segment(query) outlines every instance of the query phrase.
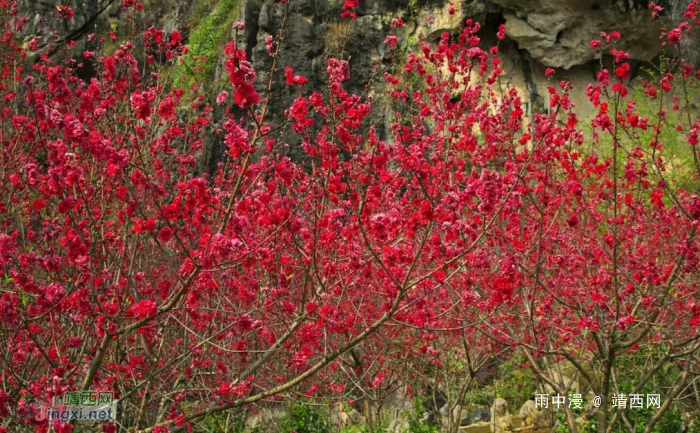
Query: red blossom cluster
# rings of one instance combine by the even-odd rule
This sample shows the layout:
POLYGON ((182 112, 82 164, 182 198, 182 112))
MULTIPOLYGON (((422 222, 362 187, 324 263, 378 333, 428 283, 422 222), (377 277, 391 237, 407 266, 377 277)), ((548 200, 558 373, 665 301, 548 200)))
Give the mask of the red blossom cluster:
POLYGON ((69 20, 73 18, 73 10, 69 6, 61 5, 57 5, 56 8, 58 16, 61 19, 69 20))
POLYGON ((353 10, 359 6, 359 0, 344 0, 343 9, 341 16, 341 18, 345 18, 356 19, 358 14, 353 10))

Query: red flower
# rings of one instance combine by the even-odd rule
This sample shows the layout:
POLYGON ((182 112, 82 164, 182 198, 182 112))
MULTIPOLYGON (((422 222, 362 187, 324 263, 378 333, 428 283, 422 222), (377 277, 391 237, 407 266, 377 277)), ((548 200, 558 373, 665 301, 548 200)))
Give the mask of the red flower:
POLYGON ((372 383, 372 387, 375 388, 379 388, 383 382, 385 377, 385 373, 382 371, 383 372, 379 372, 375 377, 372 383))
POLYGON ((305 131, 307 127, 313 125, 313 120, 306 117, 308 112, 308 103, 304 97, 298 97, 295 101, 289 111, 289 114, 293 121, 292 123, 292 127, 294 131, 300 133, 305 131))
POLYGON ((296 306, 291 302, 286 300, 282 302, 283 306, 283 307, 286 312, 291 314, 295 312, 296 308, 296 306))
POLYGON ((151 232, 155 230, 155 228, 156 224, 154 219, 153 218, 149 218, 145 221, 144 225, 144 229, 148 232, 151 232))
POLYGON ((308 316, 314 313, 317 309, 318 308, 317 303, 312 301, 313 302, 308 302, 305 307, 305 310, 308 316))
POLYGON ((500 24, 499 27, 497 34, 497 38, 500 40, 504 40, 506 36, 506 28, 505 24, 500 24))
POLYGON ((235 86, 234 101, 237 104, 242 108, 246 108, 259 102, 259 94, 255 90, 252 84, 246 82, 235 86))
POLYGON ((170 43, 172 47, 174 47, 178 46, 181 42, 181 34, 178 30, 174 30, 171 34, 171 39, 170 43))
POLYGON ((229 95, 230 94, 226 91, 223 91, 217 96, 216 101, 218 104, 222 104, 226 99, 229 95))
POLYGON ((402 27, 404 26, 404 22, 402 18, 393 18, 390 23, 390 26, 393 28, 402 27))
POLYGON ((150 300, 144 300, 133 304, 129 311, 131 312, 132 316, 141 319, 150 317, 154 317, 158 312, 157 305, 154 301, 150 300))
POLYGON ((675 28, 668 33, 668 38, 670 43, 674 45, 679 45, 681 40, 682 33, 680 29, 679 28, 675 28))
POLYGON ((614 40, 620 39, 621 36, 619 32, 615 31, 610 32, 612 33, 601 32, 601 37, 608 43, 609 43, 614 40))
POLYGON ((294 354, 290 362, 290 365, 300 368, 305 366, 307 362, 313 355, 313 351, 310 347, 305 345, 301 347, 301 349, 294 354))
POLYGON ((175 106, 174 102, 170 96, 169 96, 164 99, 161 102, 158 109, 158 113, 164 120, 169 121, 173 121, 176 117, 176 113, 175 106))
POLYGON ((63 5, 58 5, 60 6, 56 6, 58 15, 58 17, 62 19, 69 20, 73 17, 73 11, 70 7, 63 5))
POLYGON ((175 108, 175 103, 169 95, 167 98, 163 99, 158 107, 158 114, 165 120, 175 120, 176 115, 175 108))
POLYGON ((166 243, 171 240, 173 235, 173 231, 169 226, 165 226, 159 231, 158 236, 158 240, 163 243, 166 243))
POLYGON ((442 269, 437 269, 433 274, 433 276, 438 283, 443 283, 446 279, 447 276, 445 271, 442 269))
POLYGON ((691 201, 688 207, 692 218, 696 220, 700 220, 700 199, 697 195, 693 195, 692 197, 691 195, 691 201))
POLYGON ((243 332, 245 332, 251 330, 253 326, 253 321, 250 316, 246 314, 239 317, 237 322, 239 330, 243 332))
POLYGON ((616 68, 615 72, 617 76, 620 80, 625 80, 629 78, 630 74, 631 67, 630 67, 629 63, 623 63, 623 64, 616 68))
POLYGON ((289 85, 300 85, 307 84, 308 80, 304 77, 299 75, 295 76, 292 68, 288 66, 284 68, 286 83, 289 85))

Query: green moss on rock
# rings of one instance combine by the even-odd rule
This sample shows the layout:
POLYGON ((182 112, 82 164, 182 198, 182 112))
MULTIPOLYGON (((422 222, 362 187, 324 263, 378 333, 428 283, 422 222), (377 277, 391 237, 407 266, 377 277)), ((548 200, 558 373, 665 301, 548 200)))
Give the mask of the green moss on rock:
POLYGON ((186 77, 182 85, 190 86, 195 83, 195 76, 201 83, 212 77, 217 61, 236 16, 238 0, 219 0, 207 11, 203 11, 194 25, 189 36, 189 51, 183 62, 178 69, 178 76, 186 77))

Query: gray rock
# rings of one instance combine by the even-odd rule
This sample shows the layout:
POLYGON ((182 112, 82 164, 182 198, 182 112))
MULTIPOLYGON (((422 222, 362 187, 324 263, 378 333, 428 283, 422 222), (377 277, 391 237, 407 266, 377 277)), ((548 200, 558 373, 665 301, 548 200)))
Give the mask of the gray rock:
POLYGON ((508 409, 507 401, 501 398, 496 398, 491 408, 491 423, 494 428, 494 433, 504 432, 513 430, 513 424, 508 409))
POLYGON ((521 417, 523 426, 528 426, 536 428, 546 427, 549 423, 547 419, 546 412, 540 408, 536 408, 536 403, 532 400, 528 400, 521 407, 519 412, 519 416, 521 417))
POLYGON ((508 404, 506 400, 502 398, 496 398, 491 408, 491 419, 493 420, 500 417, 508 415, 508 404))
POLYGON ((490 421, 490 413, 489 409, 479 408, 470 414, 467 420, 467 424, 473 424, 479 422, 486 422, 490 421))
POLYGON ((600 57, 604 50, 594 50, 590 48, 590 40, 600 38, 600 32, 618 30, 623 37, 618 43, 618 48, 629 52, 632 58, 642 60, 651 60, 661 52, 658 37, 661 26, 670 24, 668 19, 651 21, 650 13, 641 3, 620 7, 620 2, 593 0, 534 0, 525 2, 518 0, 492 0, 492 2, 503 7, 503 16, 506 21, 506 34, 517 43, 520 48, 529 52, 532 57, 546 66, 568 69, 600 57))

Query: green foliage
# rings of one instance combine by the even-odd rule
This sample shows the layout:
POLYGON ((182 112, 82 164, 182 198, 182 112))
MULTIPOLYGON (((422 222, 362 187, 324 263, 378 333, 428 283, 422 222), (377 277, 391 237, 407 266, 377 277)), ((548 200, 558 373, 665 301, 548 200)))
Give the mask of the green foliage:
POLYGON ((424 402, 422 397, 415 397, 413 402, 414 404, 414 409, 412 413, 408 413, 408 421, 409 433, 438 433, 438 427, 424 419, 426 414, 424 407, 424 402))
POLYGON ((467 391, 463 404, 467 405, 488 406, 488 400, 486 396, 483 392, 479 392, 471 390, 467 391))
POLYGON ((598 431, 598 421, 597 417, 593 417, 593 418, 589 420, 584 424, 580 430, 580 433, 597 433, 598 431))
POLYGON ((555 420, 554 433, 568 433, 569 429, 566 420, 566 415, 562 412, 557 412, 555 415, 555 420))
POLYGON ((700 414, 697 414, 694 419, 690 422, 688 428, 687 433, 700 433, 700 414))
MULTIPOLYGON (((682 431, 682 415, 680 411, 676 410, 668 410, 663 415, 659 421, 652 430, 653 433, 677 433, 682 431)), ((654 412, 654 409, 638 409, 626 409, 626 414, 631 423, 637 427, 635 433, 642 433, 654 412)), ((597 417, 593 417, 584 424, 580 429, 580 433, 598 433, 598 421, 597 417)), ((618 420, 611 433, 630 433, 630 429, 624 424, 622 420, 618 420)), ((560 412, 556 414, 557 421, 561 419, 560 424, 561 430, 556 430, 557 433, 566 433, 569 431, 566 425, 564 413, 560 412)), ((688 433, 700 433, 700 423, 695 423, 688 431, 688 433)))
POLYGON ((655 426, 654 431, 658 433, 676 433, 682 431, 682 416, 680 412, 676 410, 668 410, 663 416, 657 425, 655 426))
POLYGON ((210 414, 205 420, 205 424, 207 431, 218 433, 245 433, 245 414, 242 410, 237 412, 231 411, 227 412, 210 414))
POLYGON ((416 419, 409 419, 409 433, 438 433, 438 428, 434 425, 427 422, 416 419))
POLYGON ((310 401, 306 402, 295 403, 291 406, 287 417, 280 420, 280 426, 282 433, 288 433, 292 432, 301 433, 324 433, 329 431, 330 423, 329 414, 325 408, 310 401))
POLYGON ((235 15, 237 0, 218 0, 208 14, 204 14, 195 25, 189 37, 189 51, 183 62, 179 67, 177 77, 186 76, 184 85, 191 86, 197 77, 200 81, 210 77, 214 69, 219 53, 223 49, 225 39, 228 35, 235 15))
POLYGON ((395 18, 396 17, 392 11, 390 11, 385 14, 385 15, 382 16, 382 22, 385 26, 389 26, 391 22, 391 20, 395 18))
POLYGON ((417 18, 418 14, 420 11, 420 6, 418 2, 418 0, 409 0, 408 5, 408 10, 410 17, 414 19, 417 18))
POLYGON ((510 408, 520 408, 523 404, 537 393, 536 383, 533 379, 532 373, 529 369, 521 367, 525 360, 519 352, 500 365, 498 377, 494 384, 495 392, 496 397, 503 398, 507 401, 510 408))

